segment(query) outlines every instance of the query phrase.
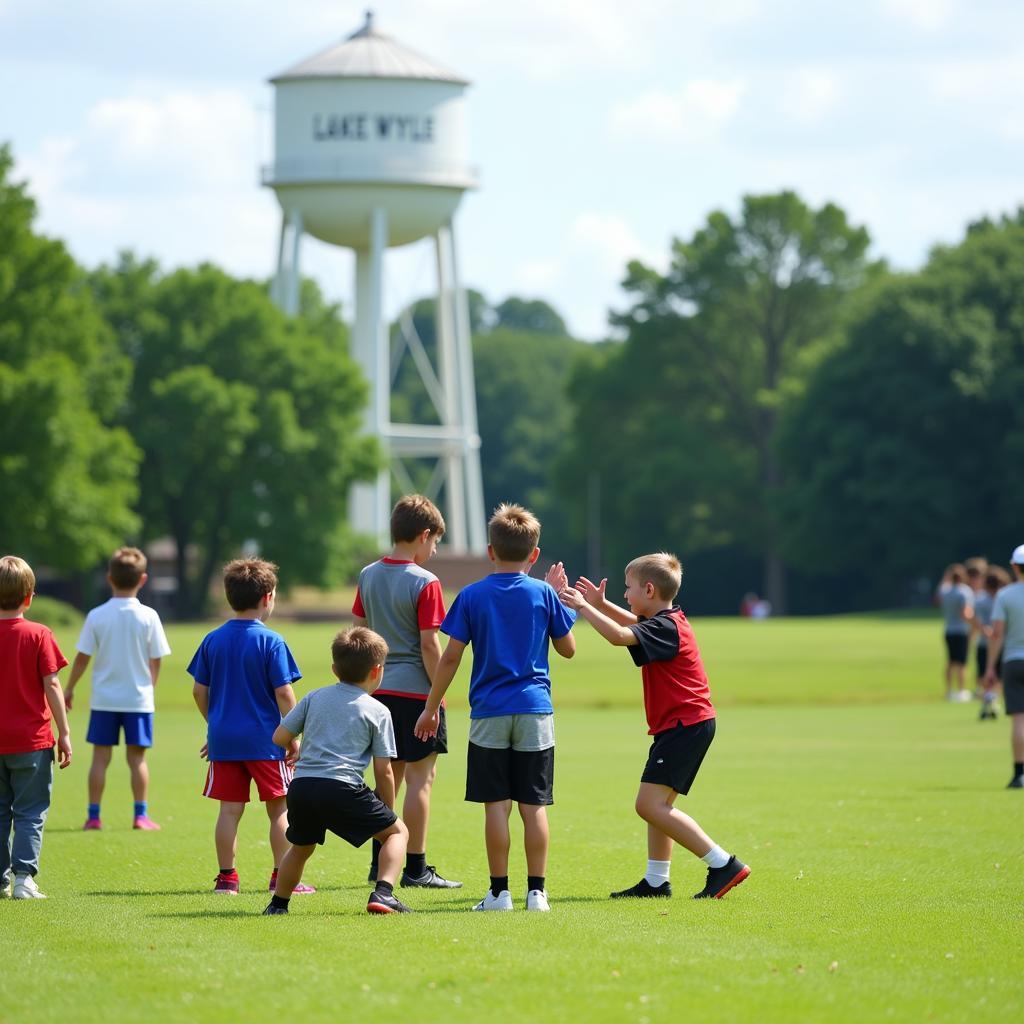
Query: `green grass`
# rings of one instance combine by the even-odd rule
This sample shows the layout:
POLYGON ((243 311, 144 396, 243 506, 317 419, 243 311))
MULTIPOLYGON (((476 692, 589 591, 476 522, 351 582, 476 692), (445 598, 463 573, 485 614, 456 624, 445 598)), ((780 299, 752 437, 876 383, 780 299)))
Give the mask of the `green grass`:
MULTIPOLYGON (((1001 789, 1010 773, 1006 723, 978 723, 974 708, 939 703, 940 628, 935 621, 857 618, 757 623, 710 620, 696 623, 721 711, 718 736, 691 797, 680 802, 720 842, 752 864, 753 876, 724 900, 696 903, 685 898, 703 884, 703 866, 681 851, 674 860, 672 902, 610 904, 607 891, 636 882, 645 864, 644 829, 631 807, 646 748, 637 674, 627 657, 581 629, 579 658, 555 666, 558 750, 549 873, 552 914, 475 915, 467 911, 487 887, 480 807, 462 802, 466 727, 464 685, 456 681, 450 715, 452 754, 443 760, 434 799, 430 860, 467 884, 457 893, 409 892, 416 915, 375 919, 364 914, 366 853, 332 840, 310 862, 307 876, 320 893, 295 899, 289 918, 261 918, 270 861, 263 810, 255 804, 243 819, 238 850, 243 896, 231 900, 208 893, 215 869, 211 831, 217 805, 202 798, 201 727, 184 669, 203 628, 177 626, 158 695, 157 744, 152 753, 152 812, 165 827, 158 835, 131 832, 127 774, 122 762, 111 767, 102 833, 81 833, 89 749, 84 742, 85 692, 73 716, 77 761, 57 779, 39 881, 52 898, 42 903, 0 903, 0 1022, 121 1020, 252 1021, 283 1015, 307 1020, 515 1021, 805 1021, 1003 1021, 1021 1013, 1020 893, 1024 887, 1021 795, 1001 789)), ((312 687, 324 683, 330 627, 281 624, 312 687)), ((513 823, 512 893, 521 907, 525 877, 520 828, 513 823)), ((76 637, 60 634, 66 652, 76 637)))

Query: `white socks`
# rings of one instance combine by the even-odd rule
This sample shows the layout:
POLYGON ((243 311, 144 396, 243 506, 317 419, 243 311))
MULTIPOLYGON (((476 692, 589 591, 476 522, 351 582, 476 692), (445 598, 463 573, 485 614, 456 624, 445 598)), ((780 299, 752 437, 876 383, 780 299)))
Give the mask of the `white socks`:
POLYGON ((649 860, 647 868, 644 878, 651 887, 656 888, 669 881, 671 861, 649 860))
POLYGON ((730 855, 719 846, 715 844, 710 851, 701 858, 709 867, 715 869, 723 867, 729 862, 730 855))

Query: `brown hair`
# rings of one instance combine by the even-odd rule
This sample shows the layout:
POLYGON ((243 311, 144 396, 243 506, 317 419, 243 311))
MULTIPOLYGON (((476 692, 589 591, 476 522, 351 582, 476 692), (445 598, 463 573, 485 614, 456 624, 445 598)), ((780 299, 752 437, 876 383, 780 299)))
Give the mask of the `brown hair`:
POLYGON ((523 562, 528 559, 538 544, 541 528, 540 523, 534 514, 521 505, 502 502, 495 511, 488 523, 488 538, 498 560, 505 562, 523 562))
POLYGON ((405 495, 397 501, 391 513, 390 528, 393 543, 414 541, 425 529, 439 538, 444 535, 446 529, 445 522, 439 510, 431 500, 419 494, 405 495))
POLYGON ((953 583, 963 583, 966 577, 966 570, 963 564, 959 563, 953 563, 947 567, 946 573, 953 583))
POLYGON ((224 585, 226 597, 232 609, 239 612, 254 609, 259 605, 264 596, 274 591, 277 586, 277 566, 267 561, 255 558, 233 560, 224 567, 224 585))
POLYGON ((0 558, 0 610, 13 611, 21 607, 25 600, 34 593, 36 579, 31 567, 20 557, 10 555, 0 558))
POLYGON ((118 589, 130 589, 138 585, 147 568, 147 558, 140 549, 133 547, 123 547, 115 551, 110 560, 108 568, 108 575, 113 586, 118 589))
POLYGON ((379 634, 366 627, 353 627, 336 635, 332 643, 331 651, 333 665, 338 676, 342 681, 357 683, 364 681, 375 666, 384 664, 388 651, 387 643, 379 634))
POLYGON ((999 566, 990 566, 985 579, 985 585, 986 589, 996 591, 1010 584, 1011 580, 1010 574, 1006 570, 999 566))
POLYGON ((678 558, 673 554, 666 552, 660 552, 640 556, 632 560, 626 567, 626 574, 631 574, 640 583, 652 583, 659 597, 664 600, 673 600, 681 587, 682 568, 678 558))

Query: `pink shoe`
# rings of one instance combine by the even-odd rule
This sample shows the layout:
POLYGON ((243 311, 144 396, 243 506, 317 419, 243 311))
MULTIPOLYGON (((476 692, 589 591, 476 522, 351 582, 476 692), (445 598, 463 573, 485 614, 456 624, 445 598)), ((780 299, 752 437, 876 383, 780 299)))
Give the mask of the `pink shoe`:
POLYGON ((135 817, 133 821, 133 828, 136 829, 150 831, 159 831, 161 826, 146 816, 142 815, 135 817))
POLYGON ((216 894, 223 894, 238 895, 240 890, 240 885, 237 873, 232 876, 228 876, 218 873, 215 879, 215 886, 213 892, 216 894))
MULTIPOLYGON (((315 887, 304 884, 300 882, 294 889, 292 895, 297 895, 314 894, 316 891, 315 887)), ((275 892, 277 881, 277 871, 272 873, 269 883, 268 889, 271 893, 275 892)))
POLYGON ((101 819, 97 818, 88 818, 83 825, 83 830, 87 831, 94 830, 101 830, 102 826, 101 819))

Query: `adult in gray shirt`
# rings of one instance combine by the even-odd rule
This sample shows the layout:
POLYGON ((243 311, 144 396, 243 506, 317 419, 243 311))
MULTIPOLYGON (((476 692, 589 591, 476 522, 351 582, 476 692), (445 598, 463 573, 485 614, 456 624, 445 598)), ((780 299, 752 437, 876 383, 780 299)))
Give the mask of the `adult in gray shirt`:
POLYGON ((1011 556, 1011 566, 1017 581, 1002 589, 996 596, 992 616, 992 632, 989 642, 989 664, 985 675, 986 684, 994 684, 996 664, 1002 652, 1002 676, 1006 714, 1011 717, 1011 743, 1015 770, 1007 788, 1024 789, 1024 543, 1015 548, 1011 556))
POLYGON ((288 841, 292 844, 280 864, 275 893, 264 913, 268 915, 287 913, 289 900, 307 862, 329 830, 357 848, 372 837, 381 843, 378 879, 366 906, 369 913, 409 912, 407 907, 393 895, 393 888, 405 856, 409 832, 388 805, 394 803, 394 779, 390 761, 397 754, 389 710, 369 696, 381 683, 387 651, 385 640, 368 628, 356 627, 336 636, 332 645, 332 669, 339 683, 308 693, 284 718, 273 735, 274 743, 287 747, 300 732, 304 739, 293 779, 288 791, 288 841), (362 776, 372 758, 377 794, 368 788, 362 776))
POLYGON ((974 601, 974 593, 966 583, 966 570, 962 564, 953 564, 947 568, 938 592, 938 596, 944 619, 944 636, 947 652, 945 671, 946 700, 970 700, 970 695, 964 684, 964 678, 974 601))

